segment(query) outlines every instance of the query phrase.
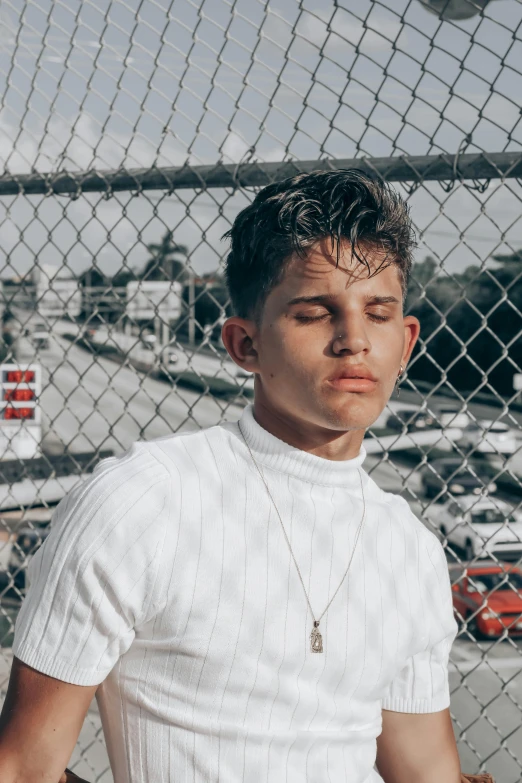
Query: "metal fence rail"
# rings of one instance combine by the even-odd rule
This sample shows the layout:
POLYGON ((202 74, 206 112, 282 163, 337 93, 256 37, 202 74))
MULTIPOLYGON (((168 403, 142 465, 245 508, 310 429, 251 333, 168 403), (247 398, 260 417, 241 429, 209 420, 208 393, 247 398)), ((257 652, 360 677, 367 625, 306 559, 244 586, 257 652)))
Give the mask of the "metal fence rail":
POLYGON ((41 173, 0 176, 0 196, 19 195, 77 195, 94 192, 109 194, 122 191, 137 191, 160 190, 169 192, 182 189, 261 187, 301 173, 351 168, 378 175, 390 182, 463 181, 473 179, 516 179, 522 177, 522 163, 519 152, 474 153, 472 154, 407 156, 379 158, 325 159, 306 161, 240 163, 235 165, 220 162, 210 165, 186 165, 182 167, 107 171, 41 173))
MULTIPOLYGON (((254 386, 227 357, 220 340, 220 326, 231 310, 220 268, 226 249, 220 238, 260 187, 299 172, 355 167, 394 182, 409 201, 419 243, 406 309, 420 318, 423 332, 400 391, 367 434, 367 469, 383 487, 402 494, 446 548, 461 629, 451 654, 452 714, 464 771, 490 770, 500 783, 518 783, 522 768, 522 637, 519 614, 512 612, 499 634, 488 635, 496 593, 505 588, 522 599, 516 568, 522 568, 522 538, 516 525, 522 511, 522 114, 522 3, 518 0, 328 0, 315 4, 302 0, 111 0, 25 3, 7 0, 0 10, 0 196, 1 364, 41 373, 41 388, 31 413, 31 383, 24 375, 0 377, 2 395, 0 482, 0 697, 4 693, 10 667, 13 625, 24 593, 26 565, 45 537, 54 504, 107 453, 122 453, 136 438, 148 439, 237 419, 254 386), (483 557, 506 579, 504 586, 473 573, 483 557), (472 505, 480 492, 491 505, 481 512, 472 505)), ((70 766, 87 779, 109 783, 111 778, 97 711, 90 711, 70 766)))

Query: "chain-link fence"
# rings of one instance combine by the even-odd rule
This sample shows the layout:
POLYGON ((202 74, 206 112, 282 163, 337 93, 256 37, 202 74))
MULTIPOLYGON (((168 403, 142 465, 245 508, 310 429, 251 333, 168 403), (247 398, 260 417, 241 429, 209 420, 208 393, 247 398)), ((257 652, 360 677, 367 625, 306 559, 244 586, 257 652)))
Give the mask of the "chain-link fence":
MULTIPOLYGON (((220 238, 258 187, 301 171, 358 165, 391 181, 408 197, 420 242, 406 309, 422 321, 422 336, 400 390, 367 435, 367 468, 382 487, 404 494, 424 523, 438 534, 446 547, 461 630, 451 656, 452 713, 464 770, 489 770, 502 783, 520 781, 522 765, 522 509, 522 400, 522 225, 520 218, 522 167, 522 3, 518 0, 309 0, 143 0, 5 1, 0 8, 2 94, 0 149, 5 174, 0 179, 0 244, 2 285, 0 521, 0 687, 5 691, 10 667, 13 624, 24 592, 26 564, 46 535, 54 504, 106 454, 123 452, 134 441, 236 419, 253 394, 253 382, 227 358, 220 340, 220 325, 231 311, 220 267, 226 249, 220 238)), ((96 707, 86 720, 71 766, 90 780, 111 781, 96 707)))

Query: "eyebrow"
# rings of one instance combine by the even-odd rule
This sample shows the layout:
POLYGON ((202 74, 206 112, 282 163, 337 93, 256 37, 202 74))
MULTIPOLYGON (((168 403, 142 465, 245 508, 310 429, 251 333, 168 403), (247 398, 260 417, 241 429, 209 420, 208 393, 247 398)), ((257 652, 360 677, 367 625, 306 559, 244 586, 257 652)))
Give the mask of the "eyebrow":
MULTIPOLYGON (((297 304, 321 304, 333 302, 336 298, 333 294, 324 294, 323 295, 309 296, 303 296, 294 298, 288 301, 287 305, 289 306, 297 304)), ((400 304, 400 300, 391 295, 382 296, 376 295, 368 295, 364 298, 365 304, 373 304, 377 305, 382 304, 400 304)))

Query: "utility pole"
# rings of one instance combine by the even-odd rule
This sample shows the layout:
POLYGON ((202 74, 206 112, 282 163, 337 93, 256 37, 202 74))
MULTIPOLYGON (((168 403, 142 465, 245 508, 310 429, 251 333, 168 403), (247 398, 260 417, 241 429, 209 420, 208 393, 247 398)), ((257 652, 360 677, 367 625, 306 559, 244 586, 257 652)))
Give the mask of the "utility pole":
POLYGON ((188 336, 189 346, 194 348, 195 342, 195 277, 194 272, 190 270, 188 303, 189 309, 188 336))
POLYGON ((170 338, 170 323, 167 319, 167 315, 166 313, 162 323, 162 346, 165 347, 169 344, 170 338))

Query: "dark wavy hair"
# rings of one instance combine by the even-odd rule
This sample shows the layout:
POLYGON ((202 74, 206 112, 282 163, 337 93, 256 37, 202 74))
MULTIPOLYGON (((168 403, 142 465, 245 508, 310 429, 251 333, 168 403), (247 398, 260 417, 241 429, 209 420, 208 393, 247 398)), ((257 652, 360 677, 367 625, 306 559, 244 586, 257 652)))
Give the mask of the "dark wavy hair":
POLYGON ((403 198, 385 182, 355 169, 343 169, 329 172, 321 171, 298 175, 267 186, 258 193, 252 203, 238 214, 231 228, 223 237, 230 240, 230 250, 225 262, 225 278, 235 315, 261 322, 264 304, 270 291, 281 282, 289 262, 296 257, 306 258, 307 251, 320 240, 328 238, 337 255, 337 265, 343 241, 350 243, 352 254, 367 267, 369 277, 391 264, 397 265, 404 297, 410 276, 415 238, 407 205, 403 198), (368 251, 377 252, 383 260, 373 272, 366 257, 368 251))

